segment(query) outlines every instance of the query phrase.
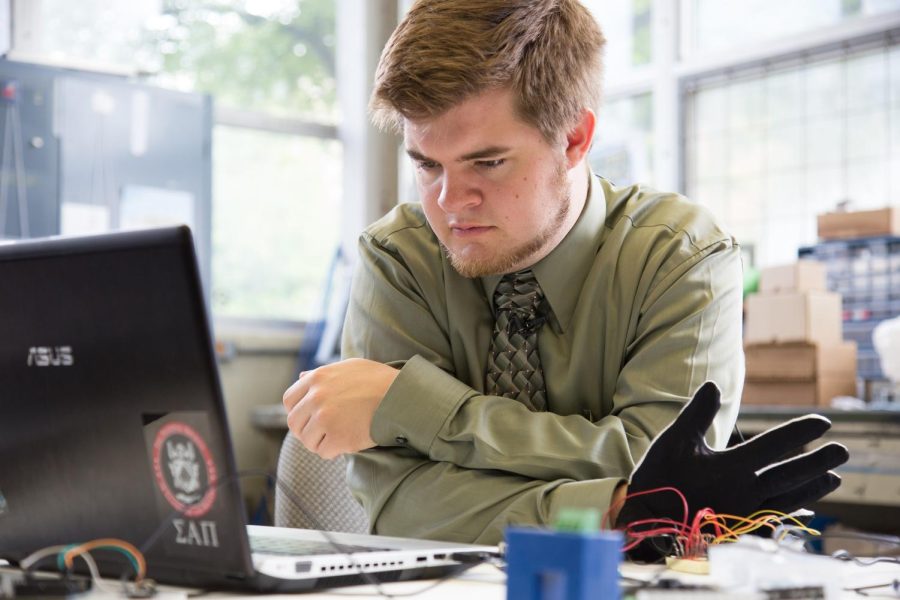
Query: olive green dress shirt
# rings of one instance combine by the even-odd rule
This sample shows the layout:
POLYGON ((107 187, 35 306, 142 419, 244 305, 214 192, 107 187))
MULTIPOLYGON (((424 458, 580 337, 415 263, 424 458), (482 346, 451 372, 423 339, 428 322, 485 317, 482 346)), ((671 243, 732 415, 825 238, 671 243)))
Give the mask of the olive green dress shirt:
POLYGON ((374 416, 370 433, 378 447, 350 456, 347 480, 368 513, 373 533, 479 543, 499 543, 506 525, 551 523, 561 507, 607 509, 615 486, 627 479, 648 446, 704 381, 713 380, 721 387, 723 407, 707 437, 714 447, 723 447, 736 420, 744 373, 741 328, 742 278, 739 245, 717 225, 708 210, 680 196, 637 186, 619 188, 594 175, 583 212, 564 240, 532 269, 552 308, 552 315, 537 335, 549 402, 546 412, 531 412, 519 401, 484 394, 485 371, 494 324, 492 297, 500 276, 464 279, 450 265, 418 204, 402 204, 362 233, 343 339, 343 358, 364 357, 401 369, 374 416))

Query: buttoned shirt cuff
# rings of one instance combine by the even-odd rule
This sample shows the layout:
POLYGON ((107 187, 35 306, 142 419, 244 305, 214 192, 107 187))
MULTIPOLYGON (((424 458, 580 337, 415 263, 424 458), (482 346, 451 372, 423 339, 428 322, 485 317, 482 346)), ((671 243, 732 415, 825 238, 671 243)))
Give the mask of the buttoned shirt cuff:
MULTIPOLYGON (((599 509, 602 515, 606 517, 606 513, 611 503, 614 492, 621 483, 626 483, 627 479, 611 478, 567 482, 554 489, 550 497, 550 523, 558 522, 558 515, 561 510, 572 508, 579 509, 599 509)), ((607 519, 602 525, 606 528, 612 527, 607 519)))
POLYGON ((373 417, 370 434, 378 446, 408 446, 427 456, 433 443, 448 418, 455 413, 462 402, 476 392, 421 356, 416 355, 406 362, 385 395, 373 417))

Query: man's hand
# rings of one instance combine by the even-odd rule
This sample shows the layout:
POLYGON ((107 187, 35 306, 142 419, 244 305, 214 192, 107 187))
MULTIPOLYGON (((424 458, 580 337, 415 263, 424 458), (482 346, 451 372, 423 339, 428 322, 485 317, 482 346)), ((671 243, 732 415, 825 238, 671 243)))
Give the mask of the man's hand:
POLYGON ((378 362, 355 358, 324 366, 311 371, 301 373, 299 379, 284 393, 283 402, 288 412, 287 423, 291 431, 306 448, 326 459, 332 459, 342 454, 356 452, 376 446, 370 435, 370 427, 374 414, 397 375, 398 370, 378 362))
POLYGON ((671 486, 682 492, 688 502, 689 514, 685 515, 681 500, 672 492, 651 493, 627 499, 618 516, 617 522, 620 526, 640 520, 666 518, 678 521, 689 520, 700 509, 708 507, 720 514, 747 516, 757 510, 768 509, 789 513, 819 499, 840 486, 840 477, 829 470, 846 462, 850 455, 845 447, 836 443, 825 444, 812 452, 785 459, 824 434, 830 427, 830 421, 818 415, 809 415, 795 419, 767 431, 742 444, 717 452, 707 445, 704 436, 720 407, 720 391, 714 383, 706 382, 670 425, 657 436, 633 472, 628 489, 629 494, 671 486))

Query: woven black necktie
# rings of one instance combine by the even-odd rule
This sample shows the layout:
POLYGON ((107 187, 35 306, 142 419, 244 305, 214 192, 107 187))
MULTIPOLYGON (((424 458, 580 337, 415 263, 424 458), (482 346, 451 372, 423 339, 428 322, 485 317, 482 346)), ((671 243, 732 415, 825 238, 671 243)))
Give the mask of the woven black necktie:
POLYGON ((498 284, 494 297, 496 309, 496 319, 485 377, 486 393, 518 400, 534 411, 546 410, 547 402, 545 386, 537 343, 537 332, 547 318, 548 305, 531 269, 505 275, 498 284))

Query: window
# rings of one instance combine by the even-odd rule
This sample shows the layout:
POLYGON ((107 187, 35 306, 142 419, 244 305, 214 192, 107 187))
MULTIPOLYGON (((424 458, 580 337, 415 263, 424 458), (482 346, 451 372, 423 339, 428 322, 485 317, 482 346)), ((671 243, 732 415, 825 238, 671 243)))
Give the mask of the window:
POLYGON ((600 0, 582 0, 595 16, 607 40, 604 62, 605 76, 606 81, 616 81, 634 69, 651 63, 653 50, 651 31, 651 0, 634 0, 611 2, 600 0))
POLYGON ((790 35, 811 31, 861 17, 883 13, 900 8, 900 0, 743 0, 739 2, 724 2, 720 0, 683 0, 686 26, 683 54, 688 57, 697 54, 711 53, 786 37, 790 35))
POLYGON ((599 111, 594 141, 589 158, 592 170, 620 186, 640 182, 647 182, 653 179, 653 92, 629 90, 625 92, 616 91, 621 82, 633 81, 636 73, 645 72, 652 67, 654 47, 651 34, 652 2, 648 0, 629 0, 625 2, 605 2, 598 0, 583 0, 585 4, 597 20, 607 40, 604 58, 604 99, 599 111))
POLYGON ((91 68, 134 72, 152 70, 159 61, 155 53, 148 53, 142 46, 143 31, 147 24, 153 22, 159 23, 160 11, 160 0, 132 0, 118 7, 104 0, 84 0, 74 3, 63 0, 18 0, 14 7, 14 52, 24 60, 33 59, 49 62, 91 68))
POLYGON ((157 80, 213 94, 219 111, 213 135, 212 308, 217 316, 248 317, 300 320, 313 316, 320 306, 319 297, 340 236, 341 150, 335 126, 338 120, 335 78, 335 4, 333 0, 221 0, 209 3, 171 2, 146 33, 148 45, 158 48, 163 61, 157 80), (332 126, 315 135, 293 132, 316 123, 332 126))
POLYGON ((218 316, 262 316, 300 320, 310 316, 320 307, 322 288, 338 244, 341 195, 340 178, 341 144, 337 141, 219 125, 215 130, 213 160, 215 203, 213 213, 213 288, 212 305, 218 316))
POLYGON ((600 110, 594 144, 591 150, 589 161, 594 172, 603 176, 618 185, 627 185, 640 182, 649 182, 653 181, 653 141, 652 96, 650 92, 608 101, 600 110))
POLYGON ((336 131, 340 119, 335 84, 335 0, 136 0, 112 4, 107 1, 18 0, 16 52, 22 60, 36 59, 82 67, 144 74, 144 78, 163 87, 212 94, 217 112, 213 132, 211 306, 215 315, 302 321, 319 311, 319 296, 340 237, 342 148, 336 131))
POLYGON ((858 48, 799 62, 795 61, 700 82, 687 93, 686 150, 688 161, 686 177, 688 195, 712 207, 742 241, 754 244, 761 265, 794 261, 797 248, 816 241, 815 216, 846 200, 858 209, 882 207, 900 195, 900 45, 888 44, 870 48, 858 48))

